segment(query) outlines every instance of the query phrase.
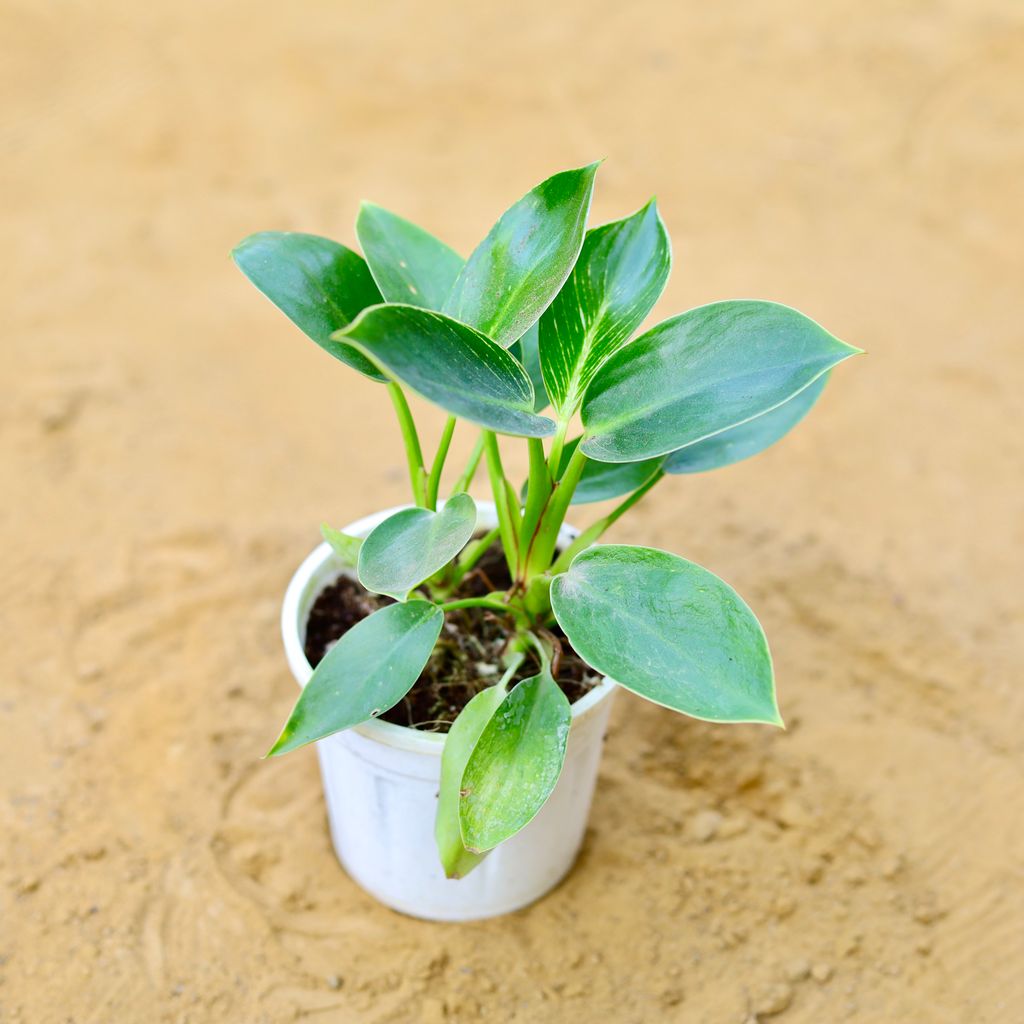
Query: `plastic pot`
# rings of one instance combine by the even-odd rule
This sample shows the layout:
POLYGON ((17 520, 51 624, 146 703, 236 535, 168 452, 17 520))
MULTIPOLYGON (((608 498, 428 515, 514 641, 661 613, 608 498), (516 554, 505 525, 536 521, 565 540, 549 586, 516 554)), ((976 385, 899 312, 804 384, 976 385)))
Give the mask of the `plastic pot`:
MULTIPOLYGON (((344 870, 364 889, 390 908, 417 917, 442 921, 466 921, 506 914, 533 902, 553 888, 570 870, 582 843, 616 684, 606 679, 572 706, 572 722, 564 767, 556 787, 541 811, 525 828, 496 849, 464 879, 446 879, 434 843, 434 823, 444 737, 374 719, 318 742, 317 746, 333 844, 344 870)), ((307 683, 313 671, 303 651, 308 613, 321 591, 347 572, 326 542, 308 555, 288 585, 282 611, 282 630, 287 661, 300 687, 307 683)), ((398 509, 389 509, 348 524, 343 531, 361 537, 398 509)), ((493 503, 478 502, 478 527, 488 529, 497 524, 493 503)), ((570 543, 577 531, 565 526, 559 539, 560 545, 570 543)))

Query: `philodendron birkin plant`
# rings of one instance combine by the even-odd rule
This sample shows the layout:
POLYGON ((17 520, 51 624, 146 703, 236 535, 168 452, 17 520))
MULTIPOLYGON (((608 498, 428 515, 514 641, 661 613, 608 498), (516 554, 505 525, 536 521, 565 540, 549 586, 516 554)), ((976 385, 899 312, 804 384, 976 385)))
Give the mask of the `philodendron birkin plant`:
POLYGON ((355 226, 363 254, 323 237, 289 232, 258 232, 238 245, 233 258, 250 281, 335 359, 382 386, 394 405, 405 446, 414 505, 392 515, 361 540, 324 527, 324 536, 368 591, 393 599, 348 630, 319 663, 270 753, 279 755, 379 716, 403 699, 427 665, 448 613, 467 607, 486 609, 508 623, 501 673, 467 702, 445 738, 436 822, 437 847, 447 875, 460 878, 537 814, 559 779, 571 722, 570 703, 556 682, 562 634, 588 666, 642 697, 694 718, 716 722, 781 724, 768 645, 758 619, 734 590, 711 572, 675 554, 649 547, 596 543, 604 532, 666 476, 708 471, 753 456, 785 435, 811 409, 833 367, 858 352, 791 307, 767 301, 719 301, 672 316, 634 338, 667 283, 671 261, 670 241, 654 200, 621 220, 586 229, 597 164, 552 175, 507 210, 467 260, 424 230, 376 205, 363 204, 355 226), (512 581, 508 589, 474 597, 453 597, 456 587, 486 550, 500 542, 512 581), (448 413, 433 459, 426 459, 406 397, 411 390, 448 413), (441 480, 453 433, 461 421, 480 434, 447 500, 439 502, 441 480), (560 551, 556 541, 570 505, 615 499, 619 503, 560 551), (480 537, 469 487, 482 461, 489 477, 499 526, 480 537), (506 476, 499 437, 520 439, 527 447, 529 471, 525 485, 506 476))

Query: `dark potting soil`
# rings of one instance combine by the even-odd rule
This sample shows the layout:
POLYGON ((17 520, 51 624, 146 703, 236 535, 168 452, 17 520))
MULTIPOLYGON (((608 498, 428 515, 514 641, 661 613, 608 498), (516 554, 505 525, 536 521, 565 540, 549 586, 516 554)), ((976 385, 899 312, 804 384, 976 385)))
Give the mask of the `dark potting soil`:
MULTIPOLYGON (((488 609, 468 608, 448 612, 438 642, 427 665, 408 694, 399 703, 379 717, 385 721, 426 731, 445 732, 471 698, 502 675, 501 656, 510 635, 511 619, 488 609)), ((344 575, 320 593, 308 616, 304 654, 314 668, 335 642, 359 621, 393 600, 369 593, 359 582, 344 575)), ((453 594, 452 599, 482 596, 511 587, 511 579, 500 545, 495 545, 487 551, 453 594)), ((562 646, 555 671, 556 680, 571 703, 583 697, 600 679, 578 656, 557 625, 551 631, 562 646)), ((539 671, 539 662, 531 655, 524 661, 513 682, 527 678, 539 671)))

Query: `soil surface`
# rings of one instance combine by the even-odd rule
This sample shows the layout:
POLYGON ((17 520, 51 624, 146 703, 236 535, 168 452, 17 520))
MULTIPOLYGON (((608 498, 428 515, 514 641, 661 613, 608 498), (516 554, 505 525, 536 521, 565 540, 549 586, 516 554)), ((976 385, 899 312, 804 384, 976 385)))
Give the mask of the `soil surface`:
MULTIPOLYGON (((446 617, 439 641, 419 678, 402 700, 379 716, 383 720, 425 731, 445 732, 474 695, 501 679, 504 656, 513 625, 509 617, 479 607, 451 611, 446 617)), ((333 645, 355 624, 393 599, 370 594, 356 581, 344 575, 319 594, 310 611, 304 644, 306 657, 315 668, 333 645)), ((571 704, 582 697, 601 679, 578 656, 561 630, 557 627, 549 635, 554 650, 551 666, 557 682, 571 704)), ((462 599, 510 589, 512 581, 500 544, 490 547, 447 599, 462 599)), ((510 686, 541 671, 540 659, 531 651, 509 681, 510 686)))
MULTIPOLYGON (((1021 584, 1024 354, 1024 9, 1013 1, 560 4, 264 3, 46 3, 0 0, 3 376, 0 406, 0 620, 0 1020, 5 1024, 280 1024, 431 1024, 478 1021, 751 1024, 1018 1024, 1024 1017, 1024 706, 1021 584), (545 900, 508 918, 458 927, 418 922, 385 910, 348 880, 331 851, 314 752, 261 761, 296 696, 277 632, 281 594, 324 520, 337 525, 408 499, 403 458, 385 394, 302 338, 230 265, 229 248, 257 228, 302 229, 354 242, 352 222, 364 196, 408 216, 467 254, 506 204, 549 173, 603 156, 592 222, 623 216, 656 194, 674 241, 675 272, 652 320, 720 297, 768 297, 794 305, 870 353, 839 368, 818 406, 793 435, 761 458, 707 475, 666 480, 612 531, 613 540, 666 547, 717 571, 753 605, 771 640, 787 731, 691 722, 625 693, 617 700, 584 852, 569 878, 545 900)), ((444 416, 414 403, 426 449, 434 449, 444 416)), ((460 428, 453 443, 452 480, 474 439, 460 428)), ((522 479, 526 455, 508 447, 507 466, 522 479)), ((570 518, 583 527, 604 509, 582 507, 570 518)))

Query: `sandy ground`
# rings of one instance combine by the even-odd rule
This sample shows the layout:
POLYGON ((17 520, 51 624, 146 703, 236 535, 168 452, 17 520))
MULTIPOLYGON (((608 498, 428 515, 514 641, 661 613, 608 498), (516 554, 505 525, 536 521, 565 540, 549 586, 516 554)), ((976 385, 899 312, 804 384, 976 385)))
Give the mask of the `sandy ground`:
MULTIPOLYGON (((1021 655, 1024 134, 1024 12, 1013 1, 518 4, 514 6, 326 3, 96 4, 2 0, 0 15, 3 275, 0 730, 0 1019, 3 1023, 532 1021, 1018 1022, 1024 1020, 1024 848, 1021 655), (750 598, 772 638, 788 732, 692 723, 625 695, 614 719, 584 855, 569 879, 541 904, 504 920, 452 928, 408 920, 378 907, 341 872, 329 847, 314 755, 259 761, 294 696, 276 635, 279 596, 324 518, 339 523, 405 498, 398 438, 381 392, 320 353, 261 302, 227 260, 230 245, 255 228, 305 228, 351 241, 356 202, 364 196, 406 213, 468 252, 503 206, 550 171, 604 156, 594 216, 617 217, 657 193, 675 242, 676 268, 658 315, 726 296, 771 297, 798 306, 871 354, 842 368, 817 412, 790 440, 756 462, 664 485, 615 535, 670 548, 712 567, 750 598)), ((417 406, 428 436, 441 417, 417 406)))

